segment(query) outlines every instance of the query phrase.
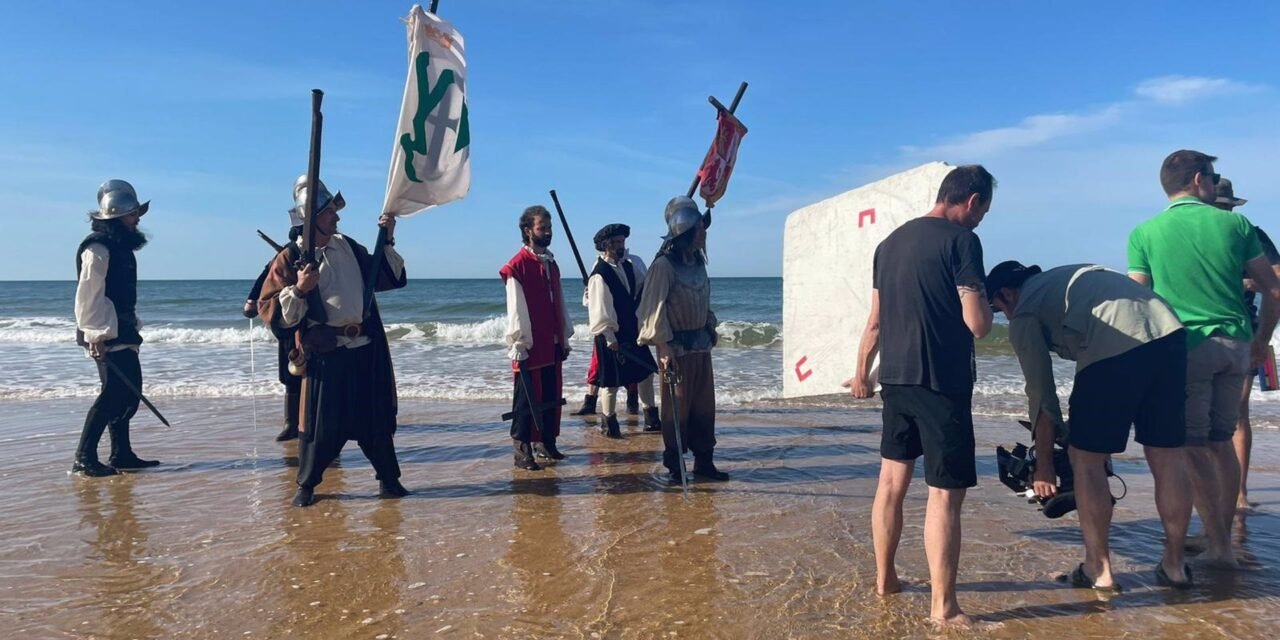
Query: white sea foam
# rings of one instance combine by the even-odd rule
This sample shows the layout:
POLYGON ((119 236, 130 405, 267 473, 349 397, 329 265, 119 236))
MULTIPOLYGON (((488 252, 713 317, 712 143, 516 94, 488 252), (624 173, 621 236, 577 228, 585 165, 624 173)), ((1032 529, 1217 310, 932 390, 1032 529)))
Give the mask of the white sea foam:
MULTIPOLYGON (((506 329, 506 317, 496 316, 481 321, 457 323, 435 322, 409 323, 388 323, 386 327, 390 340, 395 341, 466 345, 502 345, 506 329)), ((0 344, 66 344, 74 341, 75 325, 69 318, 47 317, 0 318, 0 344)), ((141 331, 146 343, 154 344, 230 345, 249 342, 250 333, 246 327, 187 327, 169 324, 144 325, 141 331)), ((726 320, 718 326, 722 347, 780 347, 782 330, 775 324, 726 320)), ((586 324, 575 324, 572 343, 582 345, 589 344, 591 337, 586 324)), ((260 324, 256 324, 252 336, 255 341, 272 341, 272 334, 260 324)))

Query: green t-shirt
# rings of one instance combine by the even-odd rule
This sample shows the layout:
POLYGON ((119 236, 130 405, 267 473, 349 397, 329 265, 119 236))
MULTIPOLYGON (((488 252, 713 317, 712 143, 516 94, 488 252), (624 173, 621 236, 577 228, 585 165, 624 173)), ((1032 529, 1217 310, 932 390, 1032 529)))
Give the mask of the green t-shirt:
POLYGON ((1150 276, 1154 290, 1170 304, 1188 331, 1188 348, 1193 348, 1216 333, 1244 341, 1252 340, 1252 331, 1249 314, 1242 297, 1243 287, 1241 274, 1246 262, 1263 254, 1262 247, 1253 226, 1244 216, 1208 205, 1193 197, 1184 197, 1171 202, 1166 210, 1135 228, 1128 239, 1128 272, 1150 276))

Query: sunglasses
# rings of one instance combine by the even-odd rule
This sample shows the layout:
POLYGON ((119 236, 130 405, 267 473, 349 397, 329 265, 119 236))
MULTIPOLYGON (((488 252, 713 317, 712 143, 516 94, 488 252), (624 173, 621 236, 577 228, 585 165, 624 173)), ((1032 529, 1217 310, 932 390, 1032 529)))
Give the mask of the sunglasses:
POLYGON ((1216 185, 1221 181, 1221 175, 1217 173, 1208 173, 1202 172, 1201 175, 1210 179, 1211 179, 1213 184, 1216 185))

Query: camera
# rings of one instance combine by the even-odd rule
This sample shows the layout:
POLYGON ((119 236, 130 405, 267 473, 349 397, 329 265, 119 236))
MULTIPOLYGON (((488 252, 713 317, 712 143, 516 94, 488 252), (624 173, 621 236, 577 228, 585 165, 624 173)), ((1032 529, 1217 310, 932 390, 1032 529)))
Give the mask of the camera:
MULTIPOLYGON (((1077 508, 1074 493, 1074 475, 1067 450, 1055 443, 1053 449, 1053 463, 1058 482, 1056 495, 1046 500, 1035 496, 1033 492, 1033 478, 1036 462, 1034 450, 1021 443, 1016 443, 1012 451, 1006 449, 1002 446, 997 446, 996 450, 999 479, 1006 486, 1019 495, 1029 498, 1029 502, 1039 503, 1045 516, 1052 519, 1059 518, 1077 508)), ((1106 477, 1119 477, 1114 472, 1109 456, 1105 464, 1106 477)), ((1019 421, 1022 426, 1031 431, 1032 427, 1028 421, 1019 421)), ((1112 495, 1112 504, 1116 504, 1117 498, 1112 495)))
POLYGON ((1046 500, 1036 497, 1032 492, 1033 478, 1036 462, 1034 451, 1021 443, 1017 443, 1011 452, 1002 446, 996 448, 998 472, 1000 481, 1017 494, 1030 498, 1032 502, 1039 502, 1046 517, 1058 518, 1076 509, 1073 474, 1068 454, 1065 449, 1055 445, 1053 453, 1053 463, 1058 482, 1056 495, 1046 500))

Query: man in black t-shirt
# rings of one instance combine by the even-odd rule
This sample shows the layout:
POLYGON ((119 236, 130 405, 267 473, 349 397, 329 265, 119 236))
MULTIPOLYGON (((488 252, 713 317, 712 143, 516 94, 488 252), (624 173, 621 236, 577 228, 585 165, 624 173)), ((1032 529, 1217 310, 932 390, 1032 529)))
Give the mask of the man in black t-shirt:
POLYGON ((955 167, 942 181, 934 209, 924 216, 901 225, 880 244, 875 254, 871 313, 859 347, 857 374, 845 383, 855 397, 871 397, 870 366, 879 350, 881 395, 883 402, 882 465, 873 507, 873 535, 877 567, 877 591, 882 595, 901 591, 894 560, 901 535, 903 502, 913 474, 914 460, 923 455, 929 494, 925 526, 925 546, 930 568, 932 600, 930 618, 938 623, 967 626, 970 621, 957 604, 955 589, 961 538, 960 512, 967 488, 976 485, 976 464, 971 402, 975 374, 974 338, 988 334, 993 316, 985 294, 982 246, 974 231, 990 207, 996 180, 980 164, 955 167))
MULTIPOLYGON (((1250 396, 1255 381, 1254 372, 1250 372, 1245 378, 1235 432, 1232 437, 1234 450, 1240 467, 1240 484, 1236 507, 1237 511, 1250 509, 1258 505, 1249 502, 1247 495, 1247 480, 1252 448, 1252 433, 1249 408, 1250 396)), ((1246 203, 1247 199, 1235 197, 1231 180, 1222 177, 1217 184, 1214 204, 1217 208, 1229 211, 1246 203)), ((1280 276, 1280 253, 1270 238, 1261 228, 1254 226, 1266 256, 1274 271, 1280 276)), ((1258 326, 1258 317, 1257 294, 1252 280, 1245 273, 1244 282, 1244 298, 1255 332, 1258 326)))

